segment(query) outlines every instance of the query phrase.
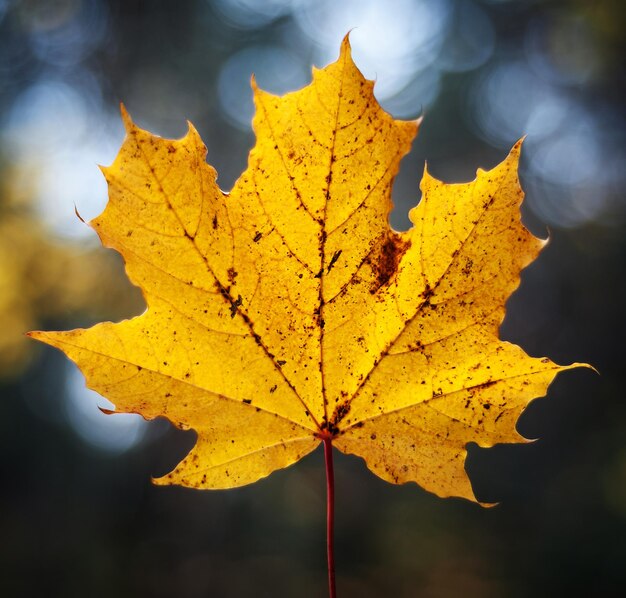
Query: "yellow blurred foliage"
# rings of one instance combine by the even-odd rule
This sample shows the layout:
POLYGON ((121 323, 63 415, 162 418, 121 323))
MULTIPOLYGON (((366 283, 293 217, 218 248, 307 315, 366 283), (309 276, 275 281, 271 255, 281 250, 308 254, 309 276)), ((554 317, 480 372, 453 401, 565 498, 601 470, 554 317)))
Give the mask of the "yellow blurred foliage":
POLYGON ((138 292, 130 288, 124 277, 119 256, 101 249, 89 248, 79 242, 70 242, 57 239, 36 217, 32 209, 33 197, 32 189, 14 184, 25 179, 23 172, 9 170, 6 174, 0 197, 0 379, 17 377, 38 348, 25 337, 24 333, 43 324, 76 323, 78 315, 88 318, 115 318, 141 309, 138 292))

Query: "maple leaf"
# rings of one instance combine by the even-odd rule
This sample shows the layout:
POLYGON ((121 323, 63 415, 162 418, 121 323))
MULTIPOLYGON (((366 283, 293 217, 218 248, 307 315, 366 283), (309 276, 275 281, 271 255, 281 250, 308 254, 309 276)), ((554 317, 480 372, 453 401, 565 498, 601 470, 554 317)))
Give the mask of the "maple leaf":
POLYGON ((228 488, 250 483, 300 459, 329 437, 338 449, 363 457, 371 471, 394 484, 413 481, 440 496, 458 496, 476 500, 464 468, 467 442, 484 446, 523 441, 514 424, 530 400, 543 395, 557 372, 579 365, 560 366, 545 358, 528 357, 520 348, 497 337, 508 296, 518 287, 520 271, 536 257, 544 243, 523 227, 518 210, 523 196, 517 177, 520 142, 501 164, 466 184, 447 185, 424 173, 421 202, 409 214, 414 227, 400 234, 388 226, 393 178, 418 129, 419 121, 395 121, 374 100, 372 82, 365 79, 354 65, 346 37, 338 61, 313 73, 312 85, 280 98, 259 90, 254 83, 256 145, 250 154, 248 166, 229 195, 218 189, 215 172, 205 161, 206 149, 192 125, 183 140, 165 140, 138 128, 123 110, 127 136, 113 166, 103 169, 111 195, 105 211, 91 223, 103 242, 123 254, 129 278, 143 289, 148 308, 144 315, 119 323, 103 323, 86 330, 30 333, 34 337, 64 351, 83 371, 90 387, 112 400, 117 411, 138 413, 149 419, 164 415, 179 427, 197 431, 197 444, 175 470, 155 482, 202 488, 228 488))

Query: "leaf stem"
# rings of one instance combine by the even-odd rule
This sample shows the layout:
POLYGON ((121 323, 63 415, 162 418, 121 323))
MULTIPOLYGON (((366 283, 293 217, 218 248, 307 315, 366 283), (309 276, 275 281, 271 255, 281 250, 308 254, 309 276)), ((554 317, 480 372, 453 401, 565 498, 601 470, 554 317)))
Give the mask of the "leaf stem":
POLYGON ((323 437, 327 488, 327 554, 328 572, 329 598, 336 598, 335 572, 334 555, 334 478, 333 459, 332 436, 328 435, 323 437))

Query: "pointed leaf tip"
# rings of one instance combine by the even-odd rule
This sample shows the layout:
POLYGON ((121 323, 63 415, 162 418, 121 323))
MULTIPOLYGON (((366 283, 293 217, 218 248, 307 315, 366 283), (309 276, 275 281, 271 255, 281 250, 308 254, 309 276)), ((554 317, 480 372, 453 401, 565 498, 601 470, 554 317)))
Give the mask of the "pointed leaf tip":
POLYGON ((74 208, 75 214, 78 218, 83 224, 86 224, 86 222, 79 212, 77 207, 75 203, 74 205, 74 208))
POLYGON ((187 132, 185 136, 186 137, 192 137, 196 140, 199 140, 201 143, 201 138, 199 134, 199 133, 194 125, 190 120, 186 120, 187 128, 187 132))
POLYGON ((352 31, 352 28, 344 37, 341 44, 340 51, 340 57, 344 57, 346 55, 351 58, 351 45, 349 37, 352 31))
POLYGON ((526 138, 526 135, 524 135, 514 144, 509 154, 509 156, 515 156, 519 161, 519 157, 521 154, 521 150, 524 142, 526 138))
POLYGON ((124 104, 125 103, 120 103, 120 111, 123 123, 126 130, 128 132, 134 128, 134 124, 131 117, 124 104))

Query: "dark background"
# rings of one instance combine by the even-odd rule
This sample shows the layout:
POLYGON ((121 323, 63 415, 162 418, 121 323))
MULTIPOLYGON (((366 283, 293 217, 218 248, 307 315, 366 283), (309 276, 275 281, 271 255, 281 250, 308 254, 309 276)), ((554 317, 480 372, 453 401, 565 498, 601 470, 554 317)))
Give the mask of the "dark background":
POLYGON ((426 0, 365 1, 285 0, 146 1, 134 0, 0 0, 0 594, 4 596, 181 596, 324 596, 326 591, 324 469, 320 449, 290 468, 246 488, 215 492, 152 486, 149 479, 170 470, 193 444, 193 434, 176 431, 165 420, 146 423, 137 416, 101 414, 96 407, 107 402, 85 390, 81 375, 59 353, 26 340, 22 333, 35 328, 66 329, 143 312, 141 294, 127 282, 119 256, 99 247, 94 233, 75 218, 74 205, 86 220, 98 214, 106 203, 106 189, 96 163, 111 163, 123 136, 117 105, 123 100, 139 125, 164 136, 182 136, 187 118, 199 129, 226 190, 241 172, 252 144, 250 74, 255 71, 261 87, 280 94, 308 83, 311 64, 322 66, 337 57, 340 39, 351 28, 355 60, 369 78, 377 78, 377 93, 384 107, 401 119, 425 115, 423 127, 397 179, 393 225, 407 227, 406 211, 419 200, 418 183, 426 158, 432 173, 448 182, 471 180, 477 167, 492 168, 522 134, 528 134, 522 164, 525 221, 535 233, 552 239, 540 258, 524 272, 522 285, 509 302, 502 335, 536 356, 547 355, 559 363, 590 362, 601 374, 582 369, 560 375, 545 398, 531 404, 517 428, 536 443, 470 450, 467 467, 480 500, 501 503, 491 510, 457 499, 441 500, 414 485, 392 486, 371 475, 359 459, 336 455, 337 494, 336 551, 339 596, 447 597, 602 596, 621 595, 626 577, 626 403, 623 387, 626 242, 624 188, 624 3, 619 0, 584 1, 426 0))

